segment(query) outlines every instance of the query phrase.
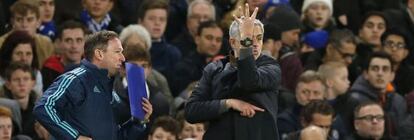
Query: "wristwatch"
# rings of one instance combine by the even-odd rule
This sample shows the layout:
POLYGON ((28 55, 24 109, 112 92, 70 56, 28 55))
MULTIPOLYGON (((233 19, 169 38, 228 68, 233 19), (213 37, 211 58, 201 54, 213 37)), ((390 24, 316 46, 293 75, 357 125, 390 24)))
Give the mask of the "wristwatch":
POLYGON ((251 47, 253 44, 253 40, 247 37, 247 38, 240 40, 240 44, 244 47, 251 47))

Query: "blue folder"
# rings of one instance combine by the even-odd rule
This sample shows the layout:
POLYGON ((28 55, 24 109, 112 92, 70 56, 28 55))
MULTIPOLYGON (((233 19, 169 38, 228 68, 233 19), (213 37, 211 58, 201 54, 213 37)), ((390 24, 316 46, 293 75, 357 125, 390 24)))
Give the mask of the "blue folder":
POLYGON ((145 79, 144 68, 135 64, 126 62, 126 74, 128 85, 128 90, 130 105, 131 110, 131 114, 134 118, 138 119, 143 120, 145 115, 145 111, 142 108, 142 102, 143 102, 142 98, 148 98, 147 94, 146 83, 145 79))

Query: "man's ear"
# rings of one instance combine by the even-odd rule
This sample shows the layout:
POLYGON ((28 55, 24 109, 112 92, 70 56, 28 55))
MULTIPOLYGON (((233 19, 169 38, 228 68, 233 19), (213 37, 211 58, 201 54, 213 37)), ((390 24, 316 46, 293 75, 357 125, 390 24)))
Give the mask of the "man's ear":
POLYGON ((235 45, 236 47, 236 39, 232 38, 229 39, 230 43, 232 49, 235 45))
POLYGON ((104 58, 103 53, 103 51, 98 49, 95 49, 94 52, 94 57, 98 60, 102 60, 104 58))

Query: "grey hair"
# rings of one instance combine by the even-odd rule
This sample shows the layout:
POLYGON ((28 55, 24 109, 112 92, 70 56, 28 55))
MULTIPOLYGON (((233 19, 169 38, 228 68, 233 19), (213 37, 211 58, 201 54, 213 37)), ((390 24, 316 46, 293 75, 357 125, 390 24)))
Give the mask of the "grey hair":
POLYGON ((119 37, 121 42, 124 43, 131 35, 136 34, 145 41, 145 43, 148 47, 148 49, 151 48, 151 37, 149 33, 146 29, 146 28, 141 25, 135 24, 131 24, 133 25, 129 25, 125 28, 121 32, 119 37))
MULTIPOLYGON (((230 26, 229 30, 229 34, 230 38, 234 38, 239 40, 241 38, 240 35, 239 29, 239 25, 235 19, 230 26)), ((254 23, 255 27, 256 25, 260 26, 261 29, 264 34, 264 26, 262 22, 260 20, 256 19, 255 19, 254 23)))
POLYGON ((216 14, 214 5, 210 2, 206 0, 193 0, 195 1, 191 1, 191 3, 189 5, 187 11, 188 9, 187 14, 187 18, 189 18, 191 16, 193 7, 199 4, 207 4, 210 8, 212 11, 212 20, 216 20, 216 14))

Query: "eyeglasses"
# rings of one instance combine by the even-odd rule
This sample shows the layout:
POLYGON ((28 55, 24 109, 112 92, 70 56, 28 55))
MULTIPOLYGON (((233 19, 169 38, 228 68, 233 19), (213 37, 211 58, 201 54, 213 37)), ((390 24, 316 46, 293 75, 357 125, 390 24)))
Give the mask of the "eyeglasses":
POLYGON ((334 50, 338 50, 337 51, 344 59, 348 59, 355 60, 356 56, 355 54, 347 53, 344 52, 337 47, 332 47, 336 49, 334 50))
POLYGON ((394 48, 398 50, 401 49, 405 48, 406 44, 401 42, 396 42, 389 40, 384 42, 384 47, 385 47, 389 48, 394 49, 394 48))
POLYGON ((378 121, 384 121, 384 115, 367 115, 365 116, 358 117, 355 119, 360 120, 370 121, 373 122, 374 120, 374 119, 378 121))

